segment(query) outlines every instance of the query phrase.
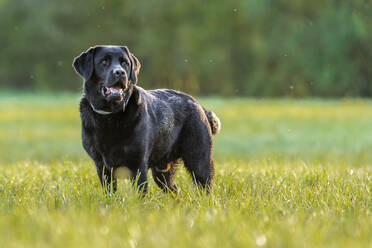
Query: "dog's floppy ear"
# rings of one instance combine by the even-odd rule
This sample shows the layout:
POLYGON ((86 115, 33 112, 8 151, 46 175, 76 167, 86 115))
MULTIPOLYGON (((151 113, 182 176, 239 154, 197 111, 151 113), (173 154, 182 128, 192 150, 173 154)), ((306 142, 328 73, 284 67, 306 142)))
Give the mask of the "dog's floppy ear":
POLYGON ((141 65, 139 61, 129 50, 127 46, 126 46, 121 47, 125 50, 129 57, 131 61, 131 69, 129 77, 129 80, 134 84, 136 84, 138 80, 138 76, 141 65))
POLYGON ((84 78, 85 82, 86 81, 92 76, 94 67, 93 63, 94 51, 96 47, 91 47, 86 51, 82 53, 77 57, 74 59, 73 66, 76 71, 80 76, 84 78))

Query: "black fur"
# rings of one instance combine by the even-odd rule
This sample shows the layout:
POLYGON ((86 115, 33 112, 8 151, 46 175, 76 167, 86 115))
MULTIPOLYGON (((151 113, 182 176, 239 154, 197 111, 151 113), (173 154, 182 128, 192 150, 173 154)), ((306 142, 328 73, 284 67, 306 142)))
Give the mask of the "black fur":
POLYGON ((89 49, 76 58, 73 64, 75 69, 84 79, 84 92, 80 105, 80 112, 82 124, 82 137, 83 147, 95 163, 100 180, 103 185, 112 185, 116 191, 116 181, 112 171, 121 166, 127 167, 131 172, 131 176, 133 180, 138 177, 137 183, 141 190, 147 192, 147 177, 148 169, 152 170, 153 177, 157 185, 165 191, 169 190, 176 191, 177 189, 173 179, 179 162, 183 160, 188 171, 196 184, 210 189, 214 173, 212 154, 213 143, 212 135, 220 130, 220 122, 214 113, 205 109, 192 97, 184 93, 172 90, 151 90, 147 91, 136 85, 140 66, 138 59, 130 53, 127 47, 111 46, 97 46, 89 49), (105 96, 105 89, 113 85, 123 88, 122 94, 105 96), (121 68, 123 69, 119 77, 115 77, 115 71, 121 68), (106 113, 96 113, 102 110, 106 113), (107 64, 102 59, 108 60, 107 64))

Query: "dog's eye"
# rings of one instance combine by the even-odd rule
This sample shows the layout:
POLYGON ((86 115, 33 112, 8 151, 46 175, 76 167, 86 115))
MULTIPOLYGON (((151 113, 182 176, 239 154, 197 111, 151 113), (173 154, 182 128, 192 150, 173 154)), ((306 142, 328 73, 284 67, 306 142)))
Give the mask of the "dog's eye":
POLYGON ((101 61, 101 64, 104 65, 108 65, 108 61, 109 60, 105 59, 101 61))
POLYGON ((121 62, 121 66, 123 66, 123 67, 128 65, 128 62, 124 60, 124 61, 121 62))

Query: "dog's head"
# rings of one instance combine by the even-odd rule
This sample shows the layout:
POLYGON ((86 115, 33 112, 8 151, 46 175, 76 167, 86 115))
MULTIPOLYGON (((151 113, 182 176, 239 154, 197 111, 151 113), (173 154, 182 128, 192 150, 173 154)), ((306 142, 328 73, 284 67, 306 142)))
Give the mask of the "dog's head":
POLYGON ((134 87, 138 80, 138 74, 141 66, 138 60, 129 50, 126 46, 96 46, 90 48, 81 54, 74 60, 73 65, 76 71, 84 80, 84 93, 93 108, 102 112, 110 113, 122 111, 125 106, 128 102, 134 87))

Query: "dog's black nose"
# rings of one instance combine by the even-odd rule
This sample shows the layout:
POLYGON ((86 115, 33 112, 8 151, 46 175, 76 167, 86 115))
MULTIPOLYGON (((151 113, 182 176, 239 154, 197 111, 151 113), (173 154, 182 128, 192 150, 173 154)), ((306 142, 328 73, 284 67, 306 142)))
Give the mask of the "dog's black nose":
POLYGON ((113 74, 117 77, 123 76, 124 74, 124 70, 122 69, 114 69, 113 72, 113 74))

